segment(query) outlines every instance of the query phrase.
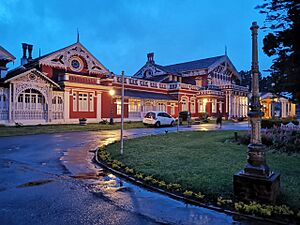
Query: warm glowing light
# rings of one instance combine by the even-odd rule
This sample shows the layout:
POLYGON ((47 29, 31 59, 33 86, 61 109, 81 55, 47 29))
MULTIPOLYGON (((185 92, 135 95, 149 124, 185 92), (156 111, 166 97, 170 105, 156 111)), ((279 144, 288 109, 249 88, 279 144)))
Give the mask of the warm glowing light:
POLYGON ((205 97, 203 100, 204 105, 205 104, 207 103, 207 99, 205 97))
POLYGON ((110 95, 113 96, 115 95, 115 90, 114 89, 110 89, 109 92, 110 95))

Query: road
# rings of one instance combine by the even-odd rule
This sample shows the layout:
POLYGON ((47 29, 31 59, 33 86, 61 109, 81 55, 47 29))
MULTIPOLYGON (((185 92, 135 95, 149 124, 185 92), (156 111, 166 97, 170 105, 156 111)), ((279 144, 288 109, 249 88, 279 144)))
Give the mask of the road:
MULTIPOLYGON (((57 134, 45 134, 0 138, 0 220, 2 225, 11 224, 103 224, 126 224, 130 225, 141 224, 258 224, 257 221, 237 221, 228 215, 203 208, 192 206, 159 194, 148 191, 118 178, 92 163, 93 153, 89 151, 101 145, 106 144, 119 139, 119 131, 101 131, 97 132, 80 132, 57 134)), ((126 138, 132 138, 145 135, 163 133, 167 129, 171 132, 176 131, 176 128, 149 128, 147 129, 134 129, 125 131, 126 138)), ((207 130, 216 129, 214 125, 209 124, 186 128, 180 130, 207 130)), ((247 124, 233 125, 224 125, 223 129, 247 129, 247 124)))

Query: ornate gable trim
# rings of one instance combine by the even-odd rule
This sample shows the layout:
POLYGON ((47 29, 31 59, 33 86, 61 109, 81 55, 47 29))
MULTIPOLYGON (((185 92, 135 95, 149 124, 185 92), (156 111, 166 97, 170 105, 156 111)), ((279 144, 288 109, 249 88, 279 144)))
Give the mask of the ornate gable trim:
POLYGON ((99 74, 103 75, 104 74, 109 74, 109 70, 92 55, 80 42, 78 42, 70 46, 57 51, 46 56, 40 59, 39 62, 40 65, 45 65, 49 66, 64 69, 68 69, 66 68, 71 67, 71 58, 75 56, 77 56, 84 59, 87 65, 87 70, 88 68, 89 73, 99 74))
POLYGON ((229 56, 225 56, 223 57, 213 64, 208 68, 208 72, 214 71, 216 69, 221 66, 222 67, 226 70, 227 70, 231 71, 234 76, 235 76, 240 80, 241 80, 241 76, 240 75, 234 66, 231 61, 228 57, 229 56), (221 64, 225 63, 225 67, 221 64))
POLYGON ((156 66, 157 65, 146 63, 138 72, 133 75, 133 77, 142 78, 148 78, 160 75, 162 75, 166 74, 166 72, 156 66))
MULTIPOLYGON (((34 69, 29 70, 18 75, 4 81, 6 82, 3 83, 8 83, 21 78, 26 76, 30 74, 36 75, 37 76, 43 79, 48 83, 52 84, 52 85, 57 87, 60 88, 60 86, 52 80, 46 76, 46 75, 34 68, 34 69)), ((32 81, 34 78, 35 77, 32 77, 32 81)))

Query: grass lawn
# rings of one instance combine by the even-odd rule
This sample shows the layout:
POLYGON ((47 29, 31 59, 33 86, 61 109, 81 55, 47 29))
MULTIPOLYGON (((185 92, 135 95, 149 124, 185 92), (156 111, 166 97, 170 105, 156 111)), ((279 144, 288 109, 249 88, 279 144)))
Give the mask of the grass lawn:
MULTIPOLYGON (((126 141, 124 145, 124 154, 121 158, 119 154, 119 143, 108 146, 107 150, 111 153, 113 159, 117 159, 139 172, 156 177, 169 183, 177 183, 181 184, 183 188, 197 192, 199 191, 211 198, 218 196, 228 197, 232 196, 232 192, 233 174, 244 167, 246 163, 246 154, 247 146, 239 145, 227 140, 233 137, 235 131, 211 131, 209 132, 189 132, 171 133, 164 135, 138 138, 126 141)), ((300 155, 291 155, 268 152, 267 157, 268 164, 272 170, 276 171, 281 173, 281 181, 282 193, 278 202, 289 205, 295 209, 300 209, 300 191, 299 193, 300 181, 299 177, 300 171, 300 155)))
MULTIPOLYGON (((66 132, 85 131, 90 131, 109 130, 120 129, 121 125, 120 123, 115 123, 114 125, 104 124, 87 124, 86 126, 82 126, 78 124, 58 125, 42 125, 32 126, 12 127, 0 126, 0 137, 3 136, 25 135, 33 134, 50 133, 66 132)), ((125 129, 136 128, 143 128, 145 127, 142 122, 133 122, 129 123, 124 123, 124 127, 125 129)))

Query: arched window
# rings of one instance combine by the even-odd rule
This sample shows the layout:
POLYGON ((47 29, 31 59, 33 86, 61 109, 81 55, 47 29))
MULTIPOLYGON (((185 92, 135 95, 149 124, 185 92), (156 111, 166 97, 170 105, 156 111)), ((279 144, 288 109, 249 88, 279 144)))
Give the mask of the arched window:
POLYGON ((160 102, 157 104, 157 110, 160 111, 166 112, 166 105, 164 103, 160 102))
POLYGON ((184 96, 182 97, 181 98, 181 104, 182 108, 181 106, 182 110, 183 111, 188 111, 188 104, 187 106, 188 102, 188 98, 184 96))
POLYGON ((195 98, 193 98, 195 97, 191 98, 190 103, 190 109, 191 113, 195 113, 196 112, 195 103, 195 98))
POLYGON ((19 95, 17 99, 17 109, 38 110, 44 110, 45 108, 45 99, 43 95, 38 90, 34 89, 27 89, 20 94, 19 95))

